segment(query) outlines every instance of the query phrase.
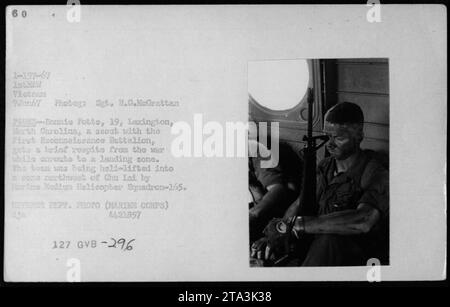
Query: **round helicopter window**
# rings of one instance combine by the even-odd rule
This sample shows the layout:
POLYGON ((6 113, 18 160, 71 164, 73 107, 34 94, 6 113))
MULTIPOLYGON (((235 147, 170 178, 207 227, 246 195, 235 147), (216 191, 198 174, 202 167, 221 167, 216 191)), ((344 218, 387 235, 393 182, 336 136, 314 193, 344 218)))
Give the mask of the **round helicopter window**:
POLYGON ((307 90, 309 82, 309 72, 307 60, 280 60, 274 61, 270 61, 253 61, 248 63, 248 87, 249 93, 257 103, 267 108, 275 111, 279 111, 291 109, 299 103, 304 96, 307 90))

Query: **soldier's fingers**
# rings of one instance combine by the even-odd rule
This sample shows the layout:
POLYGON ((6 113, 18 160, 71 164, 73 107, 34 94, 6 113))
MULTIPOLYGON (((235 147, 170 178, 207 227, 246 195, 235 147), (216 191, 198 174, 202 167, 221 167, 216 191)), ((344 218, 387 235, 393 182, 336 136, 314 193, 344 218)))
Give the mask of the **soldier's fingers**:
POLYGON ((268 244, 265 249, 265 260, 269 260, 270 257, 272 253, 272 250, 268 244))
POLYGON ((259 259, 263 260, 263 255, 261 250, 258 250, 257 253, 257 259, 259 259))
POLYGON ((261 240, 256 242, 252 245, 252 249, 257 250, 255 251, 263 250, 266 244, 267 243, 263 240, 261 240))

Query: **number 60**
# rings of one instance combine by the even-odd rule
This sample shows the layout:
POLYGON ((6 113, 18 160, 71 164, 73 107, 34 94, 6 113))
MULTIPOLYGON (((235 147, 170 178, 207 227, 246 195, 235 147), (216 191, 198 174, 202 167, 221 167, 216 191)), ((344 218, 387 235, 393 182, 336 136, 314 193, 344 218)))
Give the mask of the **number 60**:
MULTIPOLYGON (((18 11, 19 10, 16 9, 12 10, 12 15, 13 17, 17 17, 18 15, 18 11)), ((21 14, 24 19, 27 15, 27 12, 25 11, 21 11, 21 14)))

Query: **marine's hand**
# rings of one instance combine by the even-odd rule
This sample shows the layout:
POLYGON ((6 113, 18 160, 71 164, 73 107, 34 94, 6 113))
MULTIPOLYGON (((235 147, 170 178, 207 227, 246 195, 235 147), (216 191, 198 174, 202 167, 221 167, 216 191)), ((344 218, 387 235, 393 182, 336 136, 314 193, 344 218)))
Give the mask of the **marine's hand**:
POLYGON ((264 258, 267 260, 273 258, 273 256, 282 256, 288 254, 289 250, 289 246, 291 234, 291 230, 289 224, 291 219, 287 219, 273 218, 268 224, 264 230, 264 233, 267 239, 267 241, 264 258))
POLYGON ((266 237, 263 237, 254 242, 251 247, 251 257, 259 259, 264 259, 264 254, 267 247, 267 245, 268 241, 266 237))

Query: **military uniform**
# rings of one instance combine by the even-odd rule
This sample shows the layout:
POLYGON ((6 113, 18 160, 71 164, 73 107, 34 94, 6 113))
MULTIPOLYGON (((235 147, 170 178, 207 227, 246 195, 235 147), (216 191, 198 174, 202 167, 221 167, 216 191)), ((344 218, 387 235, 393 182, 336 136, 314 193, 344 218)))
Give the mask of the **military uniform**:
POLYGON ((302 266, 316 266, 327 265, 331 266, 350 265, 366 265, 368 259, 377 258, 385 265, 388 261, 389 239, 388 235, 389 217, 389 175, 387 170, 376 156, 373 151, 363 150, 348 171, 341 173, 337 173, 335 159, 330 157, 323 160, 319 163, 317 173, 317 215, 323 215, 345 210, 354 210, 362 203, 367 204, 378 210, 381 218, 369 233, 360 235, 337 235, 319 234, 315 235, 302 266))
POLYGON ((253 204, 251 205, 256 205, 261 199, 267 191, 267 187, 271 185, 278 184, 286 184, 287 180, 278 164, 276 167, 270 168, 261 168, 261 159, 258 157, 249 157, 249 189, 253 199, 253 204))

